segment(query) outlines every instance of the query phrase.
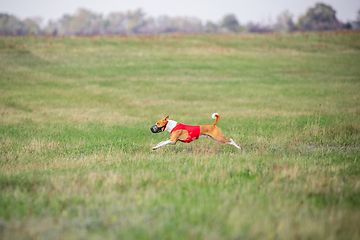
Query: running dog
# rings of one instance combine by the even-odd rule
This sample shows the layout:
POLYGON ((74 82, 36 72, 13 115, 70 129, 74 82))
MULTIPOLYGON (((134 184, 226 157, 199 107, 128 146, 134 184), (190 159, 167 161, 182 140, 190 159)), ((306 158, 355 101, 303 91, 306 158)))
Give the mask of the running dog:
POLYGON ((200 138, 208 137, 212 139, 217 143, 222 143, 232 145, 241 150, 243 149, 235 143, 232 139, 226 139, 222 132, 220 128, 216 126, 220 119, 220 115, 217 113, 213 113, 212 117, 216 121, 211 125, 199 125, 195 126, 189 125, 185 125, 172 120, 169 120, 169 116, 165 117, 166 118, 160 120, 153 126, 149 129, 154 133, 158 133, 161 132, 166 131, 170 132, 170 139, 159 143, 151 149, 155 150, 166 145, 175 145, 177 141, 189 143, 200 138))

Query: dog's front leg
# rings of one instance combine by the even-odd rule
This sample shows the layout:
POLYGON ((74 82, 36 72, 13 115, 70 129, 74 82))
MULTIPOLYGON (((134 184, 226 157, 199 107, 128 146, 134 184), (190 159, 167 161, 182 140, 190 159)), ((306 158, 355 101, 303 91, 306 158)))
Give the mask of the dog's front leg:
POLYGON ((167 140, 168 141, 163 141, 159 143, 154 147, 153 146, 152 150, 155 150, 166 145, 172 144, 173 146, 176 142, 175 141, 167 140))

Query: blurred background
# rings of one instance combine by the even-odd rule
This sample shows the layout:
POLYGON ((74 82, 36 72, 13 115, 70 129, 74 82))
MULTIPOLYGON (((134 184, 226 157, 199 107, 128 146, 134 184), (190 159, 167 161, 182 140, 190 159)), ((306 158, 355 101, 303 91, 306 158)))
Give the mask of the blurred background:
POLYGON ((102 35, 178 33, 215 33, 238 32, 252 32, 256 33, 273 32, 314 31, 352 29, 360 29, 360 0, 329 0, 320 2, 315 0, 292 1, 284 0, 269 1, 265 0, 247 1, 223 0, 203 0, 193 1, 189 0, 175 1, 156 0, 150 1, 143 0, 123 1, 67 0, 56 0, 52 1, 42 0, 14 0, 10 1, 2 0, 0 4, 0 35, 10 35, 14 36, 29 35, 41 35, 64 36, 83 35, 87 36, 102 35))

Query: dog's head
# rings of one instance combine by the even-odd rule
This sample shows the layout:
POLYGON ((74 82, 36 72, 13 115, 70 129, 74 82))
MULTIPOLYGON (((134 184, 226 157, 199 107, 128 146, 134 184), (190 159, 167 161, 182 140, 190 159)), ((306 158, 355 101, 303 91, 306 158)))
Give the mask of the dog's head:
POLYGON ((164 131, 168 122, 168 120, 169 116, 168 116, 163 119, 159 120, 155 125, 150 128, 150 130, 154 133, 158 133, 164 131))

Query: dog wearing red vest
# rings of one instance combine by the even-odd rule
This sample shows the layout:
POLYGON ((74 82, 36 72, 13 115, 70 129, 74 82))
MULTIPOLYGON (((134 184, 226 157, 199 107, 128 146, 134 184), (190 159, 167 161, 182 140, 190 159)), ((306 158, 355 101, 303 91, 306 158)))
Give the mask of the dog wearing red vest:
POLYGON ((220 115, 217 113, 213 113, 212 117, 216 121, 211 125, 198 125, 194 126, 190 125, 185 125, 172 120, 169 120, 169 116, 165 117, 166 118, 160 120, 153 126, 149 129, 154 133, 158 133, 161 132, 166 131, 170 132, 170 139, 159 143, 151 149, 155 150, 166 145, 175 145, 177 141, 189 143, 200 138, 204 138, 204 137, 213 139, 216 143, 222 143, 232 145, 241 150, 243 149, 235 143, 232 139, 226 139, 222 132, 220 128, 216 126, 220 119, 220 115))

